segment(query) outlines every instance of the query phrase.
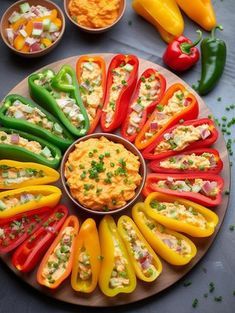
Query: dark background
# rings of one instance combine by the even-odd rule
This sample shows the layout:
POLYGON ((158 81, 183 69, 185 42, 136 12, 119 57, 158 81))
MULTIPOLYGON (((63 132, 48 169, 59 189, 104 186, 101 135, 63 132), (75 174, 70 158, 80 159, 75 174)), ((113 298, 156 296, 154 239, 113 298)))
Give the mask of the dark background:
MULTIPOLYGON (((123 312, 150 313, 154 312, 165 313, 188 313, 192 312, 209 313, 235 313, 235 297, 233 293, 235 289, 235 231, 229 231, 229 225, 235 224, 235 215, 234 208, 235 194, 231 189, 230 205, 221 229, 214 243, 204 258, 186 277, 164 292, 138 303, 116 308, 106 309, 99 308, 99 312, 123 312), (215 291, 204 298, 203 294, 208 292, 210 282, 215 283, 215 291), (197 297, 200 303, 196 309, 192 308, 192 300, 197 297), (214 301, 214 296, 223 296, 223 302, 214 301), (192 281, 191 285, 187 287, 182 286, 185 280, 192 281)), ((92 35, 81 32, 66 19, 66 30, 62 41, 53 52, 39 59, 24 59, 11 53, 0 39, 0 95, 1 99, 20 81, 35 70, 50 63, 67 57, 81 54, 102 52, 121 53, 133 53, 141 57, 163 65, 161 57, 166 44, 161 40, 153 27, 135 14, 131 8, 131 0, 127 0, 127 9, 124 17, 116 27, 107 33, 96 35, 92 35)), ((70 312, 94 312, 98 309, 91 309, 62 303, 42 295, 28 286, 7 269, 4 263, 0 262, 0 313, 42 313, 55 312, 59 313, 70 312)), ((218 21, 224 26, 224 32, 218 35, 226 41, 228 48, 228 55, 226 69, 222 79, 216 88, 204 99, 217 118, 225 114, 225 106, 235 103, 234 91, 235 87, 235 67, 234 63, 235 51, 234 35, 235 23, 234 13, 235 9, 235 0, 215 0, 214 3, 218 21), (222 101, 217 101, 220 96, 222 101)), ((191 85, 200 78, 200 62, 195 68, 180 76, 191 85)), ((195 38, 195 31, 199 27, 185 17, 185 34, 191 38, 195 38)), ((5 0, 0 0, 0 16, 15 1, 5 0)), ((56 3, 63 7, 63 0, 57 0, 56 3)), ((227 115, 234 118, 234 114, 230 111, 227 115)), ((232 167, 232 180, 235 172, 232 167)))

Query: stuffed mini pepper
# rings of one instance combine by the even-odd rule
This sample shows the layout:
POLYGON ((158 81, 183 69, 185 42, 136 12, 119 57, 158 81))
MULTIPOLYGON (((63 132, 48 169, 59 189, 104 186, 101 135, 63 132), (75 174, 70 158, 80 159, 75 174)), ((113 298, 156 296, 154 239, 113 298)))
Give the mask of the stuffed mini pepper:
POLYGON ((137 57, 133 55, 120 55, 115 56, 111 61, 108 71, 107 77, 106 94, 104 106, 102 111, 101 120, 101 127, 103 131, 107 132, 111 132, 119 127, 124 120, 126 116, 130 99, 134 90, 137 80, 138 73, 139 61, 137 57))
POLYGON ((203 119, 193 120, 187 121, 181 124, 178 124, 169 129, 165 130, 161 135, 157 137, 155 141, 148 147, 143 151, 144 158, 149 159, 161 159, 165 157, 169 157, 174 156, 181 152, 196 148, 202 148, 207 147, 211 145, 217 140, 218 136, 218 132, 214 123, 209 119, 205 118, 203 119))
POLYGON ((30 93, 33 99, 42 106, 59 119, 70 132, 72 135, 79 137, 85 135, 89 128, 89 120, 85 109, 82 102, 75 72, 70 66, 64 65, 57 74, 49 69, 45 70, 42 72, 30 75, 28 81, 30 93))
POLYGON ((134 141, 137 135, 145 123, 149 114, 154 110, 156 106, 160 101, 165 91, 166 86, 166 82, 164 77, 157 71, 155 69, 149 68, 143 72, 138 82, 133 96, 133 100, 131 101, 128 109, 127 116, 121 130, 122 136, 130 141, 134 141))
POLYGON ((76 66, 76 71, 79 84, 80 92, 83 103, 86 109, 90 124, 88 134, 93 133, 99 121, 104 103, 105 94, 106 86, 106 66, 105 62, 103 58, 99 56, 83 56, 78 59, 76 66))
POLYGON ((164 96, 144 125, 141 129, 135 140, 135 144, 138 149, 143 149, 149 146, 153 142, 168 128, 174 125, 179 122, 192 119, 197 118, 198 114, 198 104, 197 100, 194 95, 187 90, 182 84, 177 83, 169 87, 164 96))

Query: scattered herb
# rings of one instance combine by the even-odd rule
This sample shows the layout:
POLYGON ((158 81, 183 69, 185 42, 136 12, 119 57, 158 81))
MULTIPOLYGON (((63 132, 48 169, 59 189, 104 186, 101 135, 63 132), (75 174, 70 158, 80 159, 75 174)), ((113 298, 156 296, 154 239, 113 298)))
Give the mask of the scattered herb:
POLYGON ((197 298, 195 298, 192 303, 192 307, 195 308, 197 307, 199 302, 197 298))

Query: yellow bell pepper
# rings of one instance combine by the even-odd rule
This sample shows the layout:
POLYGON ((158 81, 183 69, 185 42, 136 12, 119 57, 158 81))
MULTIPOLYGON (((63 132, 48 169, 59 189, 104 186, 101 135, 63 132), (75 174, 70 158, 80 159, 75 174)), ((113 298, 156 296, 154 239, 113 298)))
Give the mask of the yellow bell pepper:
POLYGON ((136 276, 141 280, 147 282, 151 282, 155 280, 159 276, 162 271, 162 265, 160 260, 138 229, 134 222, 129 216, 124 215, 119 218, 118 223, 118 231, 124 242, 128 253, 135 270, 136 276), (141 247, 136 245, 137 240, 141 245, 141 247), (135 247, 137 247, 139 251, 135 251, 135 247))
POLYGON ((9 191, 5 191, 0 193, 0 218, 7 218, 13 216, 17 214, 37 209, 46 206, 51 208, 55 207, 58 203, 61 197, 61 190, 55 186, 45 185, 39 186, 32 186, 16 189, 9 191))
POLYGON ((191 19, 198 24, 203 28, 208 31, 210 31, 215 27, 217 23, 215 14, 211 0, 176 0, 176 1, 180 7, 185 13, 191 19))
POLYGON ((166 194, 161 193, 157 192, 154 192, 149 194, 145 201, 146 213, 151 217, 163 225, 171 229, 185 233, 190 235, 194 237, 207 237, 212 235, 219 220, 218 216, 212 211, 202 206, 191 201, 166 194))
POLYGON ((98 278, 100 270, 101 256, 100 246, 98 233, 95 221, 90 218, 85 220, 80 229, 80 231, 76 241, 75 248, 75 253, 73 261, 72 273, 71 278, 71 284, 73 289, 80 292, 89 293, 93 291, 96 287, 98 282, 98 278))
POLYGON ((103 258, 101 266, 100 274, 99 279, 99 286, 102 292, 107 296, 111 297, 115 296, 120 293, 129 293, 133 292, 136 287, 136 277, 131 263, 129 258, 124 244, 118 232, 114 219, 110 216, 106 215, 101 221, 99 227, 99 235, 101 247, 101 254, 103 258))
POLYGON ((139 202, 133 207, 132 212, 132 216, 134 220, 141 232, 157 254, 161 256, 164 260, 173 265, 184 265, 190 262, 192 258, 196 255, 197 251, 196 247, 190 239, 185 236, 181 234, 166 228, 154 220, 146 214, 145 206, 143 202, 139 202))
POLYGON ((35 185, 40 185, 55 182, 60 178, 60 174, 55 170, 51 168, 37 163, 23 162, 19 162, 11 160, 0 160, 0 189, 12 189, 35 185))
POLYGON ((156 27, 160 34, 163 40, 168 43, 172 41, 174 37, 179 36, 183 33, 184 29, 184 21, 182 17, 181 13, 175 1, 176 0, 133 0, 132 6, 136 13, 140 15, 147 20, 156 27))

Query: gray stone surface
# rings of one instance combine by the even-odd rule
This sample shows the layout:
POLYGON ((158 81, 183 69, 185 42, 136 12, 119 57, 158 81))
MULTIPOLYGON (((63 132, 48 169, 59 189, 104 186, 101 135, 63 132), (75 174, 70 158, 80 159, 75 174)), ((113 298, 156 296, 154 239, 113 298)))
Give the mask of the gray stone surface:
MULTIPOLYGON (((198 312, 203 313, 235 313, 235 297, 232 293, 235 289, 235 232, 229 231, 229 225, 235 223, 235 213, 234 209, 235 193, 231 189, 231 196, 230 205, 221 229, 214 243, 204 258, 185 278, 193 283, 188 287, 183 286, 183 280, 179 282, 164 292, 141 302, 117 308, 112 308, 112 312, 134 312, 141 313, 145 312, 180 313, 198 312), (206 298, 202 297, 204 293, 208 292, 208 285, 211 281, 215 283, 215 291, 206 298), (197 297, 200 303, 196 309, 192 309, 192 300, 197 297), (223 302, 214 302, 214 296, 223 296, 223 302), (205 274, 203 268, 207 270, 205 274)), ((135 53, 140 57, 148 59, 162 65, 161 56, 165 47, 154 28, 133 13, 130 5, 131 1, 127 0, 128 7, 124 17, 116 28, 107 33, 99 35, 90 35, 80 32, 67 20, 66 31, 62 42, 52 53, 40 59, 29 60, 23 59, 9 52, 8 48, 0 40, 0 98, 4 97, 7 92, 26 76, 35 70, 54 61, 78 54, 102 52, 123 53, 135 53), (128 26, 128 21, 132 21, 132 25, 128 26)), ((66 312, 95 312, 95 309, 71 306, 51 299, 38 293, 23 283, 0 261, 0 313, 21 313, 55 312, 59 313, 66 312)), ((222 79, 216 89, 208 95, 204 99, 213 112, 215 116, 220 117, 224 114, 226 105, 235 103, 234 95, 235 79, 235 66, 234 62, 235 52, 234 34, 235 24, 234 14, 235 10, 235 0, 217 0, 214 1, 219 23, 223 25, 225 30, 220 36, 226 41, 228 48, 228 58, 225 72, 222 79), (221 102, 217 101, 218 96, 222 98, 221 102)), ((194 69, 180 76, 189 84, 195 83, 200 75, 200 63, 194 69)), ((195 30, 199 27, 185 17, 185 34, 195 39, 195 30)), ((0 16, 9 5, 15 1, 1 0, 0 5, 0 16)), ((109 313, 110 309, 100 309, 100 311, 109 313)), ((234 116, 234 112, 229 113, 230 117, 234 116)), ((232 180, 234 173, 235 163, 232 172, 232 180)), ((62 6, 62 0, 56 2, 62 6)))

